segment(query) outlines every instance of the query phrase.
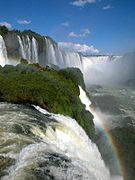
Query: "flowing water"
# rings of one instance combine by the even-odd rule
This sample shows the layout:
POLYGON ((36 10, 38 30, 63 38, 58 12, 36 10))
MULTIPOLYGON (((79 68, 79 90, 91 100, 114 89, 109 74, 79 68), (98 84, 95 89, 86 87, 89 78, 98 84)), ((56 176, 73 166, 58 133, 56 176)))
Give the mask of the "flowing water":
POLYGON ((46 47, 46 57, 49 65, 53 64, 58 66, 59 68, 72 67, 76 67, 83 71, 82 58, 78 53, 72 52, 68 52, 60 48, 58 45, 48 38, 45 37, 46 47))
POLYGON ((41 46, 37 40, 33 37, 31 39, 28 35, 24 36, 21 36, 17 35, 17 40, 19 44, 19 58, 23 58, 28 60, 31 63, 38 63, 45 66, 46 65, 53 66, 54 68, 54 65, 59 67, 60 68, 73 67, 77 67, 81 70, 83 71, 82 58, 78 53, 72 52, 67 52, 59 47, 54 41, 47 37, 43 37, 44 39, 42 46, 42 52, 40 52, 39 47, 40 46, 41 46))
POLYGON ((8 58, 7 57, 7 52, 4 40, 2 36, 0 34, 0 65, 3 66, 5 65, 8 58))
POLYGON ((87 136, 83 130, 77 123, 76 121, 68 117, 60 115, 50 113, 38 107, 34 106, 33 108, 28 106, 11 104, 5 103, 0 103, 0 159, 3 163, 1 169, 0 175, 2 180, 14 180, 37 179, 46 179, 69 180, 73 179, 84 180, 109 180, 110 178, 109 171, 105 166, 100 154, 96 146, 87 136), (39 111, 43 113, 39 113, 39 111))

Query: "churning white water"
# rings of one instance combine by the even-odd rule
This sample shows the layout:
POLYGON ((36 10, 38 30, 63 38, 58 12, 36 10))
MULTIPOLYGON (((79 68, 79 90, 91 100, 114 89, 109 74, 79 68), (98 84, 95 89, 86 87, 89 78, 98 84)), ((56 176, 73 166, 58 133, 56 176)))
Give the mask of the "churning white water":
POLYGON ((37 106, 34 106, 38 111, 25 107, 4 103, 0 104, 0 105, 0 125, 1 142, 2 146, 0 149, 0 155, 6 157, 15 158, 15 163, 7 169, 7 174, 0 179, 5 180, 15 180, 38 179, 50 179, 65 180, 63 179, 69 180, 73 179, 82 180, 110 180, 110 174, 103 161, 96 145, 93 143, 91 141, 83 130, 74 119, 58 114, 50 113, 43 109, 37 106), (48 119, 46 122, 46 118, 48 119))
POLYGON ((5 44, 3 37, 0 35, 0 65, 3 66, 5 65, 7 60, 8 60, 6 47, 5 44))
POLYGON ((100 180, 108 180, 110 179, 110 175, 108 169, 106 168, 104 163, 98 150, 97 146, 93 143, 91 141, 88 137, 84 131, 78 124, 75 120, 69 117, 63 116, 64 115, 50 113, 41 108, 37 106, 34 106, 37 110, 45 114, 50 115, 50 118, 57 120, 58 124, 56 124, 55 131, 50 127, 48 127, 44 135, 43 134, 43 133, 38 130, 34 128, 32 130, 33 133, 43 139, 43 141, 52 145, 74 161, 74 163, 78 165, 82 168, 86 168, 88 175, 88 179, 93 180, 93 179, 100 180))

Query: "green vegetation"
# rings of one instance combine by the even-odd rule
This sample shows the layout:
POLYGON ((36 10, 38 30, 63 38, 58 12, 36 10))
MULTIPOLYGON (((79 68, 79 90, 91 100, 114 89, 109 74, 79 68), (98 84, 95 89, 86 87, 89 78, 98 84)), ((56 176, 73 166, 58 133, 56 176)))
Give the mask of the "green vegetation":
POLYGON ((22 64, 15 66, 7 65, 0 69, 0 101, 5 101, 15 103, 26 103, 38 105, 43 108, 44 108, 50 112, 59 113, 70 116, 70 117, 75 118, 78 122, 85 130, 91 139, 94 139, 94 125, 92 119, 93 118, 91 114, 85 111, 85 107, 81 103, 79 97, 79 90, 78 86, 77 77, 80 77, 79 83, 83 84, 83 80, 81 72, 77 69, 67 69, 59 71, 54 71, 56 70, 41 67, 39 64, 26 64, 26 60, 22 60, 22 64))
POLYGON ((84 90, 85 88, 85 86, 82 73, 80 70, 81 69, 73 68, 69 68, 65 69, 63 70, 64 69, 60 70, 60 74, 64 76, 66 79, 71 78, 74 83, 74 84, 78 86, 79 84, 84 90))
POLYGON ((5 35, 8 33, 8 28, 5 26, 0 26, 0 35, 4 36, 5 35))
POLYGON ((21 64, 27 65, 28 63, 28 61, 27 60, 22 58, 20 61, 21 64))

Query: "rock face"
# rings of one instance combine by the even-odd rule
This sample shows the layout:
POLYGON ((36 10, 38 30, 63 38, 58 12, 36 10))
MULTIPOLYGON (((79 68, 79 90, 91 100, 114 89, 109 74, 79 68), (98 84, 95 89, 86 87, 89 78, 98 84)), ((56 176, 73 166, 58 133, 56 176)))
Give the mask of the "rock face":
POLYGON ((19 55, 20 57, 19 50, 19 41, 18 43, 17 35, 14 33, 8 33, 5 37, 4 35, 4 40, 7 48, 8 56, 9 60, 11 58, 15 59, 19 59, 20 58, 19 55))
POLYGON ((111 131, 111 133, 115 139, 117 144, 118 145, 122 161, 124 165, 125 170, 126 172, 125 171, 128 180, 134 180, 135 174, 135 155, 134 157, 135 149, 135 140, 134 136, 135 132, 135 127, 131 125, 128 125, 128 126, 121 128, 118 127, 111 131))
MULTIPOLYGON (((118 152, 121 160, 122 170, 125 177, 123 178, 126 180, 134 180, 135 174, 135 158, 134 154, 135 150, 135 140, 134 136, 135 132, 135 128, 130 118, 126 118, 126 123, 131 121, 131 122, 129 125, 127 123, 125 127, 117 127, 112 130, 110 130, 109 135, 110 133, 114 140, 114 141, 117 145, 118 152)), ((113 154, 113 152, 111 148, 110 150, 110 146, 105 138, 103 133, 99 133, 96 138, 97 145, 104 160, 106 164, 109 168, 112 175, 117 173, 118 175, 119 173, 119 172, 116 160, 115 159, 112 154, 113 154)))
POLYGON ((85 130, 91 139, 94 139, 94 135, 95 135, 94 131, 93 116, 89 112, 85 111, 85 108, 80 101, 79 96, 79 90, 78 85, 84 85, 82 73, 77 69, 69 69, 57 71, 49 68, 49 69, 41 67, 39 64, 19 64, 16 66, 7 65, 0 69, 0 82, 1 86, 0 93, 0 101, 3 101, 15 103, 25 103, 34 104, 46 109, 50 112, 58 113, 70 116, 70 117, 75 118, 78 122, 85 130), (75 81, 79 76, 80 78, 79 82, 75 81))

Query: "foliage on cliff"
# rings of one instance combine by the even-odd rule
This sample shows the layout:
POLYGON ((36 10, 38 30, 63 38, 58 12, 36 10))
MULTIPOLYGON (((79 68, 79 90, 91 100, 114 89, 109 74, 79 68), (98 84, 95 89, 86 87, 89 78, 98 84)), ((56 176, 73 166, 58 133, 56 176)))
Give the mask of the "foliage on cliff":
POLYGON ((0 26, 0 35, 4 36, 5 35, 8 33, 8 28, 5 26, 0 26))
POLYGON ((85 88, 85 86, 83 76, 81 71, 79 70, 81 69, 75 68, 66 68, 68 69, 63 69, 59 71, 61 75, 63 75, 66 79, 71 78, 74 83, 74 84, 78 86, 79 84, 84 90, 85 88))
MULTIPOLYGON (((50 112, 59 113, 69 116, 76 119, 80 125, 84 128, 86 132, 92 140, 94 137, 94 125, 92 119, 93 118, 91 114, 85 111, 85 107, 81 103, 79 97, 79 93, 78 82, 75 83, 75 78, 73 77, 74 73, 72 68, 72 73, 70 73, 70 69, 67 70, 57 71, 42 67, 38 64, 28 64, 24 63, 16 66, 16 67, 9 65, 0 68, 0 101, 5 101, 15 103, 28 103, 38 105, 46 109, 50 112)), ((76 68, 75 71, 77 75, 83 76, 76 68)), ((81 79, 82 82, 82 78, 81 79)))

